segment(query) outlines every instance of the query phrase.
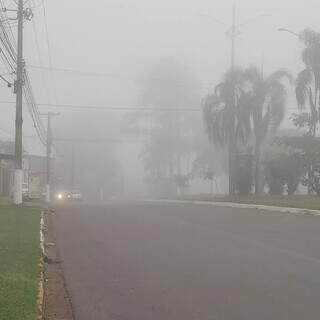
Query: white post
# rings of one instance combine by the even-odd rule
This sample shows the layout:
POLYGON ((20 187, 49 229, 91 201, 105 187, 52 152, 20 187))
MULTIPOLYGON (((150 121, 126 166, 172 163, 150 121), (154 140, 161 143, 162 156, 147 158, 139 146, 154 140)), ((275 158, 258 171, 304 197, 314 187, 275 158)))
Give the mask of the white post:
POLYGON ((50 184, 46 184, 46 202, 49 203, 50 201, 50 184))
POLYGON ((100 201, 103 202, 104 200, 104 191, 101 187, 100 189, 100 201))
POLYGON ((21 204, 23 203, 22 194, 23 173, 23 170, 21 169, 15 169, 14 176, 14 204, 21 204))

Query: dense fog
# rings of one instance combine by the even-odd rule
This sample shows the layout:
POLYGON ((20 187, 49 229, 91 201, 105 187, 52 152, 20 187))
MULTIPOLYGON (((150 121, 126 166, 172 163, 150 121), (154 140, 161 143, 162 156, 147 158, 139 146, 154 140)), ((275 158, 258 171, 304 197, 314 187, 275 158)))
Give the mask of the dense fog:
MULTIPOLYGON (((40 113, 58 112, 59 116, 52 117, 52 187, 54 191, 72 189, 80 190, 88 199, 99 200, 128 197, 163 197, 193 194, 217 194, 259 192, 264 193, 319 192, 313 181, 306 182, 307 171, 318 164, 292 165, 291 171, 300 172, 297 178, 286 172, 281 181, 273 181, 277 171, 283 172, 281 163, 301 152, 299 141, 291 141, 289 137, 317 136, 318 122, 311 124, 313 112, 319 110, 317 79, 315 89, 311 88, 311 97, 296 97, 298 74, 305 69, 311 69, 317 75, 319 26, 317 13, 320 7, 316 1, 254 1, 183 1, 179 0, 163 1, 130 0, 126 1, 50 1, 43 7, 40 0, 32 0, 24 4, 33 10, 33 19, 25 22, 24 43, 25 64, 32 87, 33 95, 40 113)), ((36 125, 31 118, 27 100, 24 101, 23 147, 26 154, 46 157, 46 147, 39 139, 36 125)), ((3 114, 0 120, 2 142, 14 141, 14 118, 15 114, 13 90, 4 83, 1 89, 3 114)), ((15 36, 16 22, 7 22, 7 26, 15 36)), ((13 77, 3 64, 3 76, 13 77)), ((12 7, 11 1, 3 1, 3 6, 12 7)), ((46 131, 46 116, 40 116, 46 131)))

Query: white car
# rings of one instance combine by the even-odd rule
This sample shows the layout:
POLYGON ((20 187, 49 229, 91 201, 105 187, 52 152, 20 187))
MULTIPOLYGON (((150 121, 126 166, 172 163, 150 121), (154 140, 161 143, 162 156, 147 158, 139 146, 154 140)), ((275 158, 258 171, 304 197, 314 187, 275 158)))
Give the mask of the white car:
POLYGON ((82 194, 79 190, 75 190, 67 194, 67 199, 70 200, 79 201, 83 200, 83 198, 82 194))
POLYGON ((75 190, 70 192, 66 191, 61 191, 56 194, 56 199, 59 201, 79 201, 83 200, 83 197, 81 192, 77 190, 75 190))

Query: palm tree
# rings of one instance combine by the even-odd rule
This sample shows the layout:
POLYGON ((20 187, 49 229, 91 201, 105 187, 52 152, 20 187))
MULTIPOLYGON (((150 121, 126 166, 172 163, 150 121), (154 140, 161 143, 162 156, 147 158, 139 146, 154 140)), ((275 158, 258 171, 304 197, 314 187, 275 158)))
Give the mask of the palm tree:
MULTIPOLYGON (((302 53, 302 60, 305 67, 298 75, 296 82, 296 97, 300 111, 303 111, 308 104, 309 110, 306 118, 306 114, 301 114, 300 120, 305 119, 303 124, 308 127, 308 135, 312 136, 316 136, 317 126, 319 122, 320 90, 320 34, 311 30, 306 29, 300 33, 299 38, 304 43, 305 47, 302 53)), ((300 123, 298 118, 296 122, 300 123)))
POLYGON ((242 101, 245 97, 245 75, 242 69, 235 69, 227 72, 222 82, 216 86, 214 94, 208 95, 204 102, 204 118, 205 128, 210 142, 223 146, 228 146, 229 152, 229 194, 233 194, 235 189, 234 186, 234 154, 235 156, 238 141, 246 142, 250 134, 251 127, 250 124, 250 111, 242 101))
POLYGON ((259 194, 261 189, 260 182, 260 177, 261 165, 260 163, 262 146, 270 130, 278 128, 284 118, 287 92, 283 80, 287 79, 291 82, 291 76, 287 71, 283 70, 276 71, 267 77, 264 77, 263 72, 256 67, 251 67, 245 70, 245 77, 248 82, 249 88, 246 93, 246 98, 245 103, 250 107, 253 127, 253 131, 255 138, 255 194, 259 194))
MULTIPOLYGON (((316 136, 318 127, 320 112, 319 108, 320 106, 320 33, 306 29, 299 34, 300 40, 304 43, 305 47, 302 53, 302 60, 305 67, 298 75, 296 82, 296 97, 299 109, 302 113, 295 115, 294 122, 298 127, 308 127, 307 135, 314 137, 316 136), (302 112, 306 107, 308 104, 309 112, 302 112)), ((308 193, 312 194, 311 177, 315 174, 311 165, 308 170, 308 193)))

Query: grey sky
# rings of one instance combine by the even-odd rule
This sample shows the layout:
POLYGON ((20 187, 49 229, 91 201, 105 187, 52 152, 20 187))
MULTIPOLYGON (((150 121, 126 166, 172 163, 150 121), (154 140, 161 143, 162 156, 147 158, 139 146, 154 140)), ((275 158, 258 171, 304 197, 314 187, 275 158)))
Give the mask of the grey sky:
MULTIPOLYGON (((204 94, 217 82, 230 63, 230 40, 226 34, 228 28, 201 14, 211 15, 229 24, 231 20, 231 8, 234 1, 194 0, 190 1, 174 0, 132 0, 116 1, 94 0, 45 0, 50 39, 52 62, 53 67, 110 73, 110 77, 90 77, 67 73, 54 73, 52 78, 47 70, 42 73, 38 70, 30 69, 37 102, 43 102, 119 106, 134 106, 138 88, 136 80, 154 63, 164 58, 171 58, 181 61, 196 74, 201 86, 198 91, 204 94)), ((257 19, 239 29, 241 33, 237 39, 236 64, 243 66, 250 64, 264 65, 266 72, 279 68, 287 68, 295 74, 301 66, 300 57, 300 44, 293 36, 276 31, 280 27, 286 27, 298 32, 306 27, 319 30, 319 22, 320 2, 315 0, 265 1, 242 0, 237 2, 237 19, 239 24, 264 13, 272 16, 257 19)), ((34 20, 42 59, 38 59, 32 22, 28 23, 25 28, 26 60, 28 64, 49 66, 42 7, 37 7, 34 11, 35 15, 34 20)), ((0 121, 0 126, 13 131, 14 107, 2 105, 5 115, 0 121)), ((14 100, 10 90, 2 85, 0 90, 3 100, 14 100)), ((27 118, 24 126, 28 135, 35 134, 27 118)), ((42 1, 32 0, 37 5, 42 1)), ((5 3, 12 4, 11 0, 5 3)))

